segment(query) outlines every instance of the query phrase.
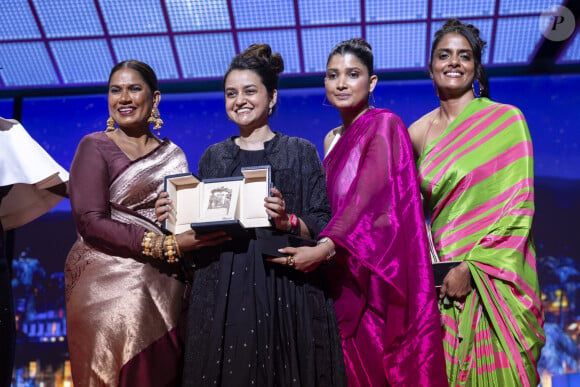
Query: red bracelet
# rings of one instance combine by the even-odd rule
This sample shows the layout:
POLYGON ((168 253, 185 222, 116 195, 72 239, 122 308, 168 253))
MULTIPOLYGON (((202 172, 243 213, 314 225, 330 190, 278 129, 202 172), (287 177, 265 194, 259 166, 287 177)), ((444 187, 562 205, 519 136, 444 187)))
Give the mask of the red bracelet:
POLYGON ((298 218, 295 214, 291 214, 289 217, 290 222, 292 227, 297 227, 298 225, 298 218))
POLYGON ((299 219, 295 214, 291 214, 289 215, 290 227, 288 231, 288 232, 294 234, 299 234, 300 232, 299 219))

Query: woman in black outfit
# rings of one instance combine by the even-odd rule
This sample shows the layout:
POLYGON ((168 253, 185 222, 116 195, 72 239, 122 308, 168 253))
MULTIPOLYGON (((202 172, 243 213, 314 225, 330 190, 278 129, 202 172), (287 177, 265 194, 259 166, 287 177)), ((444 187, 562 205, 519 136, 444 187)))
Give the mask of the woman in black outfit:
MULTIPOLYGON (((327 292, 322 268, 306 274, 294 269, 290 259, 287 266, 266 262, 258 248, 257 239, 268 238, 270 230, 256 229, 256 238, 234 240, 211 252, 198 252, 189 308, 185 357, 184 385, 261 386, 345 386, 344 365, 333 303, 327 292)), ((271 131, 267 121, 275 107, 277 99, 278 75, 284 68, 280 54, 272 54, 270 46, 256 43, 234 58, 224 78, 225 106, 229 119, 238 125, 240 134, 208 147, 199 163, 199 177, 203 179, 240 176, 242 167, 270 165, 274 187, 264 204, 277 229, 313 238, 325 227, 330 217, 323 168, 314 145, 306 140, 271 131)), ((158 215, 163 213, 166 199, 159 199, 158 215)))

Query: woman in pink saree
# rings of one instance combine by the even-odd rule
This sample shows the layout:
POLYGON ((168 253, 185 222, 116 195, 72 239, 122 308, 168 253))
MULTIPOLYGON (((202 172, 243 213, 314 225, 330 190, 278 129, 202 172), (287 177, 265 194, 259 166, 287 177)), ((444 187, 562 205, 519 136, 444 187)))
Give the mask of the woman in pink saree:
POLYGON ((201 247, 219 243, 225 239, 221 234, 210 234, 198 237, 191 231, 176 235, 163 235, 155 220, 154 203, 163 186, 164 176, 188 171, 187 161, 181 149, 167 139, 160 140, 151 132, 148 122, 153 122, 157 130, 162 124, 157 108, 161 97, 153 70, 144 63, 132 60, 118 63, 111 71, 108 88, 109 118, 106 131, 89 134, 81 140, 71 167, 69 190, 72 209, 79 236, 65 262, 67 330, 73 380, 76 386, 128 385, 137 386, 157 386, 178 385, 181 373, 182 345, 180 322, 184 284, 179 262, 181 253, 201 247))
POLYGON ((325 166, 328 194, 333 215, 315 247, 287 248, 281 250, 288 258, 277 258, 276 262, 289 264, 302 271, 310 271, 326 260, 333 260, 328 266, 342 342, 349 386, 390 386, 447 385, 439 315, 411 143, 405 126, 399 117, 389 110, 369 107, 369 97, 378 80, 373 73, 373 57, 370 45, 361 39, 351 39, 337 45, 329 55, 325 80, 326 96, 341 115, 342 125, 330 131, 325 140, 325 166))

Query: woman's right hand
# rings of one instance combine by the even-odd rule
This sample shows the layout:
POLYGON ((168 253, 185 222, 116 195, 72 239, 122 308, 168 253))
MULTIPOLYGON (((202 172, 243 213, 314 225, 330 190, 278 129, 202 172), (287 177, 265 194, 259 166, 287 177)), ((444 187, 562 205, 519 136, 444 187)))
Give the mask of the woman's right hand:
POLYGON ((166 192, 161 192, 158 197, 155 203, 155 214, 159 223, 161 223, 168 218, 171 207, 172 202, 169 198, 169 194, 166 192))
POLYGON ((199 249, 203 247, 214 246, 218 245, 225 242, 233 239, 224 232, 217 232, 205 234, 198 235, 194 230, 189 230, 175 236, 180 249, 182 253, 185 252, 199 249))

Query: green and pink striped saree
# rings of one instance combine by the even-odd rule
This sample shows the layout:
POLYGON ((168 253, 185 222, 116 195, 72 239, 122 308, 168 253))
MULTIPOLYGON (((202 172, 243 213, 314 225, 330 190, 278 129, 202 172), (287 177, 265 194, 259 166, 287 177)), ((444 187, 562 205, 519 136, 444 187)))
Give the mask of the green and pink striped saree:
POLYGON ((536 366, 545 338, 534 247, 531 232, 534 212, 533 161, 532 143, 524 116, 517 108, 491 101, 484 97, 471 102, 442 135, 427 146, 417 162, 422 192, 432 212, 431 227, 434 244, 441 261, 458 260, 467 261, 474 281, 474 290, 463 303, 440 302, 447 370, 450 385, 488 386, 537 385, 539 380, 536 366))

